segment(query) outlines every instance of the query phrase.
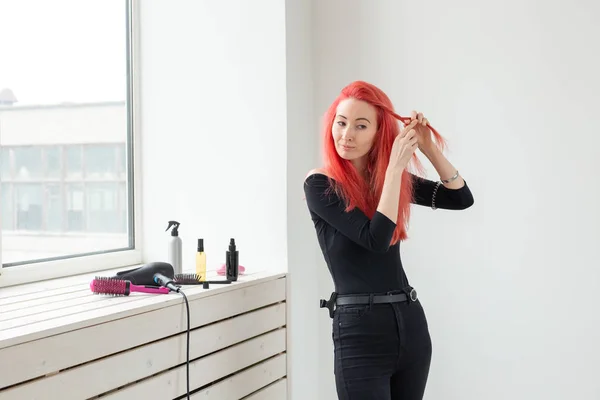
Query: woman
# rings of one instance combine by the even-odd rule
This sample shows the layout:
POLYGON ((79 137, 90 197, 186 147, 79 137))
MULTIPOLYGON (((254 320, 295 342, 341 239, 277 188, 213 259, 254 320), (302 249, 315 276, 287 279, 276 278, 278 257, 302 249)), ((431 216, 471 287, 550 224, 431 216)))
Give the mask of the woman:
POLYGON ((399 242, 406 239, 411 203, 432 208, 463 210, 473 205, 473 197, 463 178, 442 153, 443 140, 421 113, 412 112, 411 117, 404 118, 395 114, 391 101, 380 89, 366 82, 356 81, 345 87, 326 113, 324 135, 324 167, 310 172, 304 183, 307 204, 316 229, 318 240, 336 289, 329 301, 321 300, 321 307, 329 307, 333 322, 336 386, 339 399, 408 400, 422 399, 429 371, 431 355, 431 341, 423 308, 403 269, 399 252, 399 242), (406 171, 412 161, 416 167, 421 167, 415 154, 417 147, 431 162, 442 180, 436 182, 418 177, 406 171), (398 119, 405 125, 400 130, 398 119))

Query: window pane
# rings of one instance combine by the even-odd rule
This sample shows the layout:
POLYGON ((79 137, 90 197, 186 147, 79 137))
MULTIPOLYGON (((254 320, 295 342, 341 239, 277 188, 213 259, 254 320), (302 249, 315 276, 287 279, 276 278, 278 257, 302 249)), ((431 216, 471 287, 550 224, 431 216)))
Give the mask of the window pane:
POLYGON ((40 231, 42 228, 43 192, 43 188, 42 184, 14 184, 17 214, 17 219, 16 228, 20 231, 40 231))
POLYGON ((46 163, 46 177, 49 178, 57 179, 61 177, 61 170, 62 166, 61 159, 61 147, 57 146, 52 146, 45 149, 46 163))
POLYGON ((46 208, 45 219, 46 223, 45 230, 52 232, 60 232, 63 227, 63 196, 62 189, 60 184, 48 184, 46 187, 46 208))
POLYGON ((9 148, 1 147, 0 150, 0 180, 6 180, 10 179, 11 173, 11 163, 10 150, 9 148))
POLYGON ((11 62, 0 62, 0 151, 2 262, 15 268, 28 262, 132 248, 130 197, 133 184, 129 179, 127 156, 130 152, 130 90, 129 61, 128 14, 129 0, 107 0, 100 2, 83 2, 79 0, 55 0, 51 2, 37 2, 34 15, 29 2, 12 1, 10 13, 0 13, 0 37, 12 39, 2 43, 2 59, 11 62))
POLYGON ((122 228, 122 224, 123 216, 120 212, 119 207, 119 188, 118 184, 112 183, 95 183, 87 185, 88 213, 89 222, 87 228, 88 232, 118 232, 127 233, 122 228))
POLYGON ((82 184, 69 184, 67 187, 67 232, 76 232, 83 231, 85 227, 84 214, 84 192, 82 184))
POLYGON ((82 179, 83 175, 82 146, 78 145, 71 145, 66 147, 66 169, 65 173, 67 178, 71 180, 82 179))
POLYGON ((84 153, 86 178, 97 179, 115 179, 117 174, 116 156, 117 156, 115 145, 110 145, 97 144, 93 145, 86 145, 84 149, 84 153))
POLYGON ((121 144, 117 146, 117 172, 120 179, 125 180, 127 175, 127 159, 126 148, 125 144, 121 144))
POLYGON ((127 224, 128 202, 128 198, 127 187, 125 183, 119 183, 118 200, 119 217, 120 225, 120 231, 127 232, 127 224))
POLYGON ((13 148, 13 153, 15 169, 15 178, 21 180, 26 180, 39 179, 42 175, 43 168, 42 159, 42 148, 39 146, 19 146, 13 148))
POLYGON ((14 211, 12 197, 11 185, 7 183, 2 183, 0 186, 0 212, 1 224, 0 228, 3 230, 13 230, 14 216, 13 217, 14 211))

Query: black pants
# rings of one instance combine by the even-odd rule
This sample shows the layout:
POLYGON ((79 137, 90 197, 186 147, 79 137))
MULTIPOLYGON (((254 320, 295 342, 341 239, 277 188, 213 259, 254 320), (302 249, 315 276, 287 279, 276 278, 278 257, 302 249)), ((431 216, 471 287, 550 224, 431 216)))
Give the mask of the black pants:
POLYGON ((427 321, 421 304, 419 300, 415 302, 407 302, 387 304, 338 306, 333 317, 333 335, 335 360, 334 368, 338 398, 342 400, 422 400, 428 376, 432 350, 427 321))

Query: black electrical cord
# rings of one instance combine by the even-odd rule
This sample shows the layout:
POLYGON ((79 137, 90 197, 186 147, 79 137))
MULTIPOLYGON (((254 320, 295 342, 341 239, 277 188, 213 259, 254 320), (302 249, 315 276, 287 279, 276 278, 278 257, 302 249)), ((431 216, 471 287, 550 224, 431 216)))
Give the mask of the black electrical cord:
POLYGON ((187 334, 186 357, 186 396, 188 400, 190 399, 189 367, 190 365, 189 358, 190 360, 190 314, 189 305, 187 297, 183 291, 182 291, 180 286, 176 285, 173 280, 164 275, 156 272, 153 276, 153 281, 159 285, 165 287, 174 292, 179 293, 183 296, 185 303, 186 307, 187 319, 187 334))
POLYGON ((189 363, 190 355, 190 316, 189 305, 187 297, 184 292, 180 290, 179 293, 183 296, 185 303, 186 307, 187 319, 187 329, 186 360, 186 387, 187 399, 190 400, 190 384, 189 373, 190 361, 189 363))

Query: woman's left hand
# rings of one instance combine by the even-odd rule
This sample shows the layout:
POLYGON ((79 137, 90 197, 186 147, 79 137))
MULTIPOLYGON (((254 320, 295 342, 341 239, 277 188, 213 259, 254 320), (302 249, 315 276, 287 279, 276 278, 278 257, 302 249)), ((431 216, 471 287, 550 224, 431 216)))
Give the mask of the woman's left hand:
POLYGON ((427 118, 424 117, 422 113, 415 111, 411 111, 411 120, 418 120, 418 124, 413 128, 416 132, 418 140, 418 146, 421 151, 425 152, 429 150, 435 146, 432 139, 432 133, 429 127, 427 126, 428 122, 427 118))

